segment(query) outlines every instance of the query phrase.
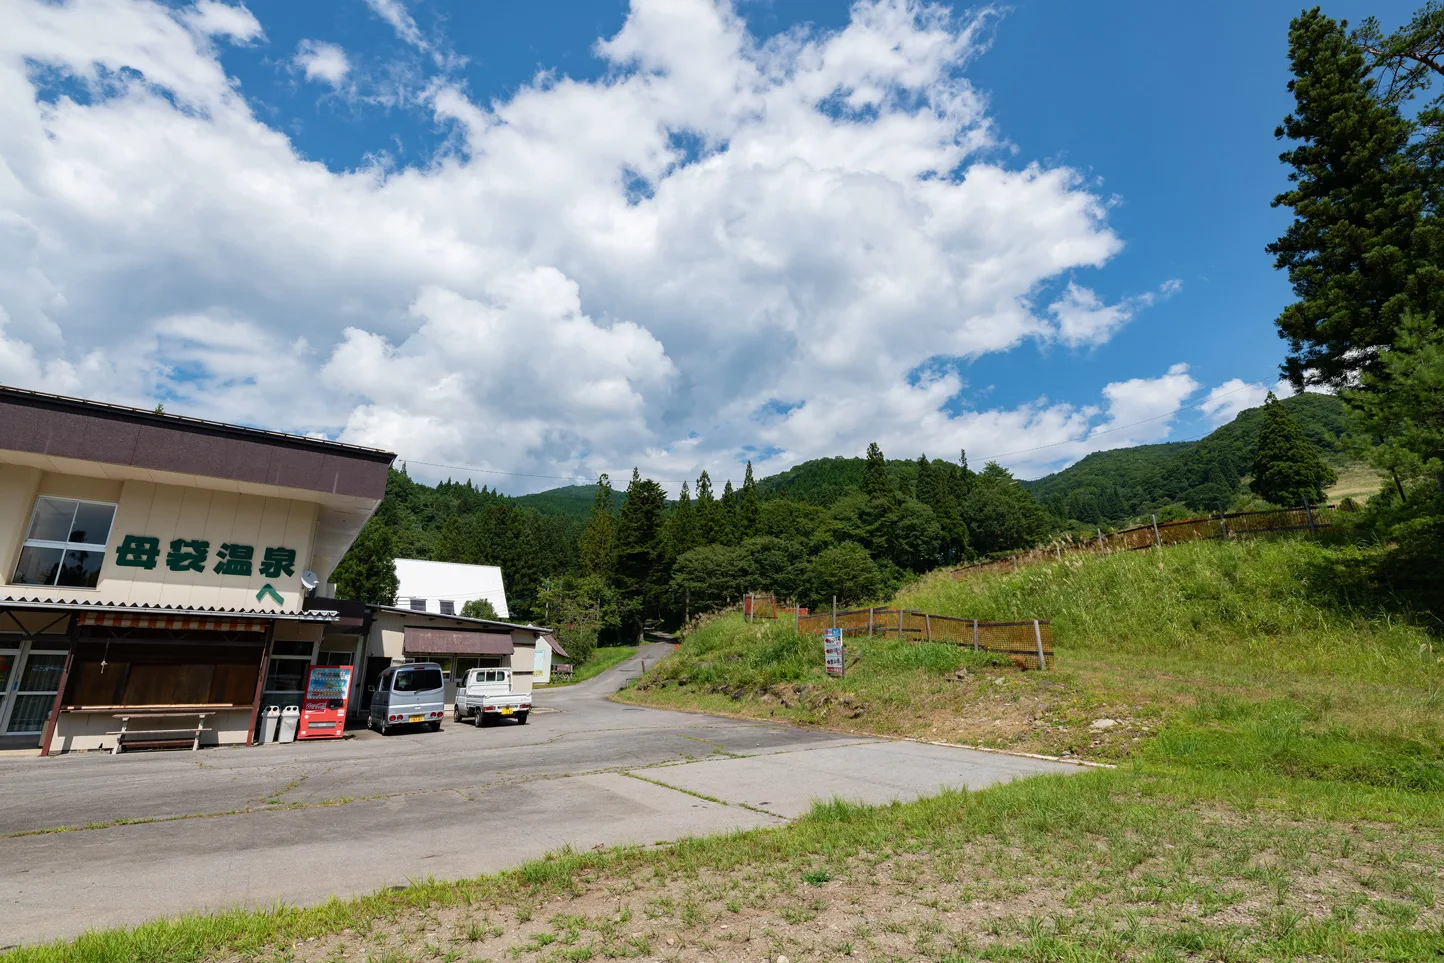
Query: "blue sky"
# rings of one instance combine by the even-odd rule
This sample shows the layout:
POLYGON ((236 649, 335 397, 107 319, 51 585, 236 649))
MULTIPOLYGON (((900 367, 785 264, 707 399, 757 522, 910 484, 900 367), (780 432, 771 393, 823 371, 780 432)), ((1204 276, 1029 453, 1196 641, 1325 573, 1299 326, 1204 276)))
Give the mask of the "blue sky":
MULTIPOLYGON (((50 283, 0 278, 11 356, 31 361, 0 379, 141 403, 153 397, 195 413, 391 446, 414 461, 556 475, 645 466, 655 475, 728 474, 747 452, 777 453, 770 471, 818 454, 850 453, 875 436, 895 456, 1045 450, 1012 465, 1031 476, 1110 444, 1195 437, 1273 384, 1284 349, 1271 324, 1290 292, 1263 249, 1287 221, 1268 201, 1286 183, 1272 129, 1288 109, 1286 31, 1295 3, 1015 2, 966 29, 980 10, 958 6, 942 28, 936 10, 885 2, 866 8, 877 36, 917 40, 931 79, 891 73, 868 116, 907 116, 910 103, 977 99, 956 113, 959 139, 988 130, 954 170, 1067 171, 1072 180, 1022 195, 1016 183, 994 185, 1018 206, 992 208, 981 189, 916 219, 888 193, 819 194, 790 240, 702 211, 645 265, 600 240, 580 252, 557 225, 593 208, 583 192, 555 208, 507 193, 516 175, 481 170, 513 139, 539 132, 520 154, 543 166, 558 151, 549 118, 569 117, 568 81, 588 97, 667 64, 698 37, 710 3, 537 0, 529 4, 385 0, 103 5, 116 19, 62 49, 48 40, 45 6, 27 0, 13 26, 27 44, 32 90, 0 85, 0 100, 16 106, 45 96, 37 62, 75 102, 0 144, 7 158, 24 157, 42 138, 60 145, 0 204, 38 224, 128 237, 135 264, 77 267, 40 243, 29 254, 50 283), (57 170, 91 170, 106 183, 142 177, 123 150, 101 148, 130 108, 134 154, 155 139, 172 200, 97 225, 56 200, 57 170), (915 277, 861 277, 854 256, 935 221, 947 208, 1015 262, 1012 295, 915 297, 921 287, 972 289, 989 276, 987 249, 953 260, 970 243, 966 228, 940 247, 895 256, 938 260, 915 277), (503 376, 520 370, 500 346, 545 317, 560 325, 540 346, 577 343, 529 373, 549 398, 529 397, 503 376), (113 379, 82 377, 106 337, 99 319, 78 316, 90 284, 130 338, 113 379), (268 178, 298 199, 334 190, 324 209, 292 224, 234 199, 268 178), (247 353, 284 357, 306 403, 279 404, 264 362, 246 368, 247 353), (1070 303, 1120 313, 1102 330, 1070 338, 1062 309, 1070 303), (379 225, 372 245, 351 226, 306 236, 350 202, 374 205, 357 223, 379 225), (1098 208, 1013 238, 1008 226, 1088 197, 1098 208), (839 224, 868 223, 853 252, 827 260, 839 224), (773 262, 789 265, 736 304, 720 304, 773 262), (728 235, 688 262, 674 238, 728 235), (475 356, 448 373, 446 355, 475 331, 475 356), (523 247, 526 277, 487 273, 523 247), (121 67, 147 79, 146 88, 97 81, 121 67), (494 216, 507 230, 482 242, 466 232, 494 216), (454 224, 444 217, 447 195, 477 205, 454 224), (570 401, 560 389, 582 373, 594 379, 570 401), (1053 264, 1050 237, 1079 247, 1053 264), (664 298, 671 272, 696 282, 664 298), (873 338, 897 351, 846 351, 873 338), (951 36, 952 62, 927 50, 951 36), (420 378, 428 392, 396 390, 404 378, 420 378), (841 284, 857 284, 855 296, 827 302, 841 284), (586 325, 567 321, 566 290, 586 325), (886 400, 898 381, 915 389, 905 398, 886 400), (711 276, 717 263, 736 257, 741 267, 711 276), (911 288, 867 301, 892 281, 911 288), (191 32, 168 31, 158 9, 191 32), (594 375, 587 354, 613 365, 594 375), (624 38, 603 57, 598 40, 624 38)), ((718 131, 639 179, 629 213, 709 195, 696 161, 745 141, 704 72, 647 102, 657 113, 614 146, 600 132, 580 138, 608 164, 657 127, 718 131)), ((735 8, 754 44, 773 43, 798 73, 860 19, 848 2, 744 0, 735 8)), ((774 171, 787 171, 789 150, 818 170, 817 147, 775 103, 759 140, 774 171)), ((831 146, 867 170, 889 141, 879 122, 831 146)), ((865 45, 836 60, 844 94, 871 83, 865 45)), ((1343 3, 1328 13, 1403 22, 1410 5, 1343 3)), ((733 181, 715 203, 744 205, 750 181, 733 181)), ((585 220, 612 230, 624 209, 585 220)), ((846 111, 816 107, 840 126, 846 111)), ((929 133, 907 147, 927 155, 929 133)), ((149 182, 117 193, 150 195, 149 182)))

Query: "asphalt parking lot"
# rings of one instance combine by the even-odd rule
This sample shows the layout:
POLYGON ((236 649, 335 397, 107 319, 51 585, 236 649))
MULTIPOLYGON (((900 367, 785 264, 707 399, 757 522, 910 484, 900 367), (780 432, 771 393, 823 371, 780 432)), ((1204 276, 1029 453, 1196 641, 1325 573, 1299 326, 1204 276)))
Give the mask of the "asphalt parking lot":
POLYGON ((192 911, 285 902, 308 903, 371 891, 425 877, 452 878, 496 871, 564 846, 646 844, 739 828, 778 825, 806 811, 814 800, 838 796, 873 803, 915 798, 958 786, 979 787, 1039 772, 1075 770, 1047 761, 625 706, 606 698, 649 659, 662 658, 670 646, 651 646, 641 656, 583 684, 538 692, 529 725, 505 723, 480 729, 447 721, 441 731, 382 736, 364 731, 345 741, 122 755, 85 754, 0 761, 0 942, 0 948, 192 911))

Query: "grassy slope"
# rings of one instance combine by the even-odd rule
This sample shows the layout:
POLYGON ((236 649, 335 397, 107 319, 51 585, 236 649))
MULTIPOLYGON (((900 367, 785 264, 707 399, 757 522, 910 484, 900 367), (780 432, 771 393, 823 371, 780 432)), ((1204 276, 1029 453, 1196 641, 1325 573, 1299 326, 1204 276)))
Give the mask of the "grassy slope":
POLYGON ((1426 633, 1391 613, 1370 608, 1366 575, 1372 560, 1366 553, 1287 539, 1194 543, 1169 550, 1082 558, 958 582, 941 572, 903 592, 899 604, 940 614, 987 619, 1051 618, 1061 668, 1042 674, 973 666, 961 680, 953 670, 971 657, 945 646, 917 646, 878 639, 849 640, 849 660, 856 660, 845 681, 824 678, 819 640, 798 638, 787 626, 747 627, 735 618, 710 625, 687 640, 678 656, 661 665, 627 698, 649 704, 700 708, 895 735, 905 735, 1107 760, 1130 756, 1166 723, 1176 722, 1204 696, 1253 704, 1282 699, 1303 714, 1302 729, 1325 731, 1334 726, 1375 737, 1408 739, 1439 752, 1444 669, 1426 633), (1100 731, 1091 724, 1102 717, 1120 723, 1100 731))
POLYGON ((638 648, 634 646, 609 646, 595 649, 587 662, 576 668, 572 679, 564 681, 558 680, 537 688, 562 686, 585 681, 594 677, 631 657, 637 653, 638 648))
POLYGON ((453 883, 430 883, 320 907, 200 916, 4 955, 5 963, 226 960, 462 960, 584 961, 617 958, 688 960, 826 959, 1027 960, 1424 960, 1444 955, 1444 791, 1440 769, 1441 662, 1422 632, 1362 604, 1357 575, 1369 559, 1300 541, 1186 545, 1166 552, 1083 559, 1003 577, 921 583, 900 600, 911 606, 987 618, 1042 613, 1054 616, 1060 671, 1022 674, 952 650, 880 642, 852 647, 860 659, 842 684, 820 679, 821 647, 780 625, 751 627, 730 616, 696 631, 630 700, 694 706, 721 699, 732 711, 831 723, 863 706, 843 727, 905 732, 926 711, 929 735, 1050 748, 1063 738, 1084 754, 1119 759, 1122 766, 873 809, 826 803, 792 826, 681 842, 667 847, 559 854, 503 875, 453 883), (984 710, 1009 718, 1009 706, 1035 703, 1046 711, 1006 732, 988 735, 984 710), (1125 723, 1095 739, 1085 723, 1104 713, 1125 723), (966 681, 946 682, 961 661, 969 667, 966 681))

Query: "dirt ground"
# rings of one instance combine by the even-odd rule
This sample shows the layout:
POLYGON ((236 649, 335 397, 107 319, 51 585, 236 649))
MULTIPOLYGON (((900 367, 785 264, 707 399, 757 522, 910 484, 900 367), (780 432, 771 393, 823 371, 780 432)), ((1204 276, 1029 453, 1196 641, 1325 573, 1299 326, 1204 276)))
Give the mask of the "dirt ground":
POLYGON ((1248 945, 1307 925, 1332 921, 1353 929, 1389 926, 1438 930, 1443 924, 1444 847, 1437 838, 1384 826, 1297 824, 1221 809, 1196 812, 1195 830, 1167 844, 1126 837, 1084 839, 1039 849, 992 839, 937 850, 855 854, 835 864, 754 865, 687 875, 588 876, 576 881, 572 894, 533 904, 521 893, 516 903, 441 907, 376 922, 370 929, 297 943, 285 957, 307 963, 440 961, 578 961, 633 958, 681 963, 731 961, 775 963, 850 958, 904 960, 962 958, 1050 941, 1131 959, 1180 932, 1215 933, 1240 943, 1229 959, 1253 959, 1248 945))

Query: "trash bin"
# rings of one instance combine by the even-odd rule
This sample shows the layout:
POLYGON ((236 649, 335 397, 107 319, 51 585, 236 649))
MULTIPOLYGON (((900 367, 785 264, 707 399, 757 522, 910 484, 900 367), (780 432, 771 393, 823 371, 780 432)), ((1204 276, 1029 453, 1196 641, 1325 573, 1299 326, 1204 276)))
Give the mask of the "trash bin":
POLYGON ((280 743, 289 743, 295 741, 299 721, 300 709, 296 706, 287 706, 281 712, 278 739, 280 743))
POLYGON ((271 705, 266 707, 263 711, 261 718, 259 744, 275 742, 277 738, 277 729, 281 713, 280 706, 271 705))

